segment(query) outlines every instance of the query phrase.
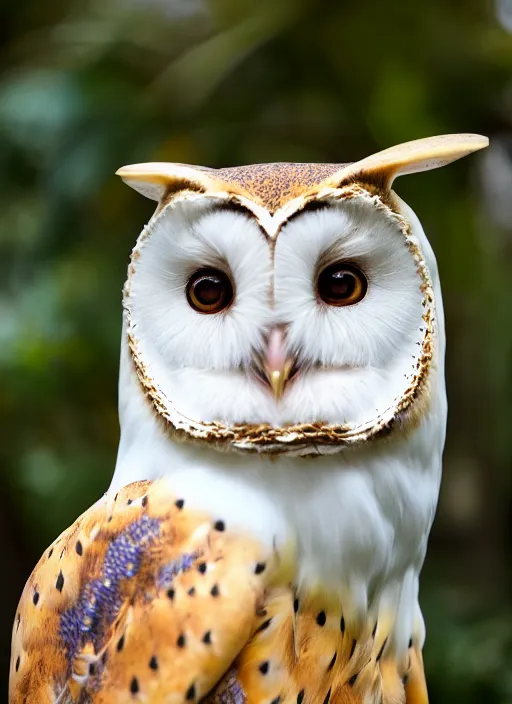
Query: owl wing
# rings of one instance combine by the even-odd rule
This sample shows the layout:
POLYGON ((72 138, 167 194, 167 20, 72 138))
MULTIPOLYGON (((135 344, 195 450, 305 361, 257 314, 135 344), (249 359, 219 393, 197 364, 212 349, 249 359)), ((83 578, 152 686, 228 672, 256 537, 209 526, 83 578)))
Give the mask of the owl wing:
POLYGON ((305 603, 297 610, 288 572, 276 550, 267 551, 259 542, 226 530, 222 521, 213 521, 209 515, 188 508, 182 498, 174 495, 167 481, 136 483, 123 488, 114 499, 103 498, 82 515, 44 554, 24 588, 13 627, 9 704, 116 704, 140 702, 151 704, 206 701, 212 704, 365 702, 395 704, 426 704, 421 654, 412 647, 407 664, 384 659, 373 634, 357 641, 338 623, 319 624, 315 604, 305 603))

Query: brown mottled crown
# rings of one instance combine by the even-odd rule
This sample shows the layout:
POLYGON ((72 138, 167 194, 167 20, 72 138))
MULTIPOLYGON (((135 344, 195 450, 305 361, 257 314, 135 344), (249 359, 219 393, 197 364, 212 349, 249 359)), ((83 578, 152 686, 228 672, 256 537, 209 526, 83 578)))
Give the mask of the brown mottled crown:
POLYGON ((228 187, 236 186, 243 189, 249 197, 260 202, 260 204, 271 212, 275 212, 288 201, 299 196, 320 184, 348 164, 294 163, 269 163, 218 169, 214 171, 216 177, 226 183, 228 187))

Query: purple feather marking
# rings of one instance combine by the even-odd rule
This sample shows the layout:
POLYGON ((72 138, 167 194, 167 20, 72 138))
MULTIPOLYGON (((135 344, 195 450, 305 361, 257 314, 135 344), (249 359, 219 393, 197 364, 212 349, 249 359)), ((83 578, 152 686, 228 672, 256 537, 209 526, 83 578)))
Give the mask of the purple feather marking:
POLYGON ((160 535, 160 521, 147 516, 143 516, 131 524, 114 539, 107 548, 102 569, 102 577, 92 580, 84 585, 77 603, 60 616, 60 633, 70 661, 87 640, 92 640, 96 651, 99 649, 102 636, 114 621, 121 607, 120 584, 123 579, 130 579, 138 573, 145 552, 160 535))
POLYGON ((226 675, 216 689, 211 699, 209 697, 208 701, 212 704, 246 704, 246 697, 244 691, 237 678, 235 669, 231 669, 226 675))
POLYGON ((158 577, 157 582, 159 589, 166 589, 170 587, 174 579, 178 574, 190 570, 194 562, 198 557, 198 553, 185 553, 161 568, 158 577))
POLYGON ((246 698, 243 690, 240 684, 237 679, 234 679, 230 686, 229 693, 225 700, 233 703, 234 704, 245 704, 246 698))

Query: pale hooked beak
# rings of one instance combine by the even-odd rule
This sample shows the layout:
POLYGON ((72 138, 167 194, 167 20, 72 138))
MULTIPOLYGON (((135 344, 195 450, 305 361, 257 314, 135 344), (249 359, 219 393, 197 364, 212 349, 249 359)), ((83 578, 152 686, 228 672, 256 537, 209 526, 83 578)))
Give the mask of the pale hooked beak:
POLYGON ((264 371, 274 397, 278 400, 282 397, 286 383, 290 377, 294 366, 294 359, 287 355, 285 344, 285 338, 284 331, 281 327, 276 327, 271 330, 268 338, 267 347, 263 363, 264 371))

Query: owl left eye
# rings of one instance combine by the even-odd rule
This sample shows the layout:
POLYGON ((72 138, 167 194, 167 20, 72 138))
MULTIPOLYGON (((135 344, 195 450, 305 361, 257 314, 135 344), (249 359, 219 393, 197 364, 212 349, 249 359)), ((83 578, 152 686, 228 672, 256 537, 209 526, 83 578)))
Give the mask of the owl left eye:
POLYGON ((217 313, 227 308, 231 303, 233 299, 233 286, 228 276, 222 271, 214 269, 202 269, 195 272, 190 278, 187 284, 186 290, 187 300, 192 308, 201 313, 210 314, 217 313))
POLYGON ((319 297, 326 303, 335 306, 348 306, 357 303, 363 299, 366 294, 368 285, 366 277, 359 268, 352 264, 341 262, 327 267, 320 272, 318 279, 317 285, 319 297))

